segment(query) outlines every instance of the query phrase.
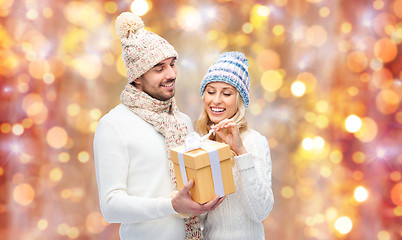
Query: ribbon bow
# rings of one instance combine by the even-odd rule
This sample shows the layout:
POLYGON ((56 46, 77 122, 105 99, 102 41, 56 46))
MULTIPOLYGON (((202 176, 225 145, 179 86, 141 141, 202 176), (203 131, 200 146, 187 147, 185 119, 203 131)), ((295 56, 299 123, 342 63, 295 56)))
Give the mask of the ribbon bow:
POLYGON ((195 149, 202 148, 202 144, 214 131, 214 129, 211 129, 207 134, 201 137, 200 136, 200 135, 195 132, 191 132, 185 139, 185 152, 187 152, 195 149))
POLYGON ((224 188, 223 183, 219 157, 217 149, 211 146, 209 141, 205 141, 214 131, 212 128, 207 134, 201 137, 195 132, 190 133, 185 140, 185 148, 183 152, 178 152, 178 157, 180 169, 184 185, 188 181, 184 163, 183 153, 187 152, 192 150, 201 148, 208 152, 213 180, 215 192, 217 196, 225 196, 224 188))

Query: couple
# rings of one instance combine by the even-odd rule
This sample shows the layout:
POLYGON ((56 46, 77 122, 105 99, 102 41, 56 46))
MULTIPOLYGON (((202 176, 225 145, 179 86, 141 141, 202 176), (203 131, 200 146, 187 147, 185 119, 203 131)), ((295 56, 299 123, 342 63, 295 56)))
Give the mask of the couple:
POLYGON ((194 124, 201 135, 207 134, 213 124, 216 134, 210 136, 212 140, 227 143, 235 154, 233 168, 236 192, 227 196, 218 196, 203 205, 193 201, 188 193, 195 181, 191 180, 178 192, 173 167, 168 150, 183 143, 188 133, 193 131, 191 120, 177 108, 174 97, 177 70, 175 65, 178 55, 173 46, 155 33, 145 30, 142 20, 136 14, 125 12, 116 19, 116 30, 122 42, 123 57, 128 75, 128 83, 121 95, 121 103, 104 116, 99 122, 94 139, 94 153, 96 174, 102 213, 106 221, 112 223, 120 223, 120 239, 231 239, 264 239, 264 231, 261 221, 267 217, 271 210, 274 202, 271 184, 271 161, 267 139, 257 132, 248 128, 244 117, 249 101, 249 79, 247 58, 240 52, 229 52, 222 54, 210 68, 201 83, 200 92, 204 105, 199 120, 194 124))

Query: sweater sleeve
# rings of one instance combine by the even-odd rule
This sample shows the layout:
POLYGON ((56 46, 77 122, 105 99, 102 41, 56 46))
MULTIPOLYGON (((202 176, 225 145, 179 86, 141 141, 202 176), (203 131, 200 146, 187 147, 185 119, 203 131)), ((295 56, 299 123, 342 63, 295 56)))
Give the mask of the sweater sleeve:
POLYGON ((152 198, 135 196, 127 194, 127 183, 129 164, 129 158, 126 144, 113 124, 107 121, 101 120, 98 125, 95 133, 94 142, 94 152, 96 176, 98 185, 101 210, 106 221, 110 223, 136 223, 167 216, 176 213, 171 204, 171 198, 152 198))
POLYGON ((237 189, 240 193, 242 203, 245 208, 250 219, 256 222, 260 222, 266 218, 273 208, 274 200, 271 184, 271 179, 272 169, 269 145, 265 137, 259 134, 256 136, 249 136, 244 140, 245 147, 248 153, 235 157, 236 166, 238 172, 236 180, 236 184, 239 189, 237 189))

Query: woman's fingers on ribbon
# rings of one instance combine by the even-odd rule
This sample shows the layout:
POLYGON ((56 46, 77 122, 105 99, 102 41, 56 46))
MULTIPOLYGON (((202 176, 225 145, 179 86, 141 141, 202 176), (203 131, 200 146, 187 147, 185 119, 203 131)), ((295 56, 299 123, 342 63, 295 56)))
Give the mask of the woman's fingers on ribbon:
POLYGON ((232 139, 228 137, 228 134, 221 131, 217 131, 218 136, 227 144, 230 146, 232 142, 231 140, 232 139))
POLYGON ((215 130, 218 135, 224 142, 230 146, 230 148, 238 154, 242 153, 242 154, 246 152, 243 146, 243 143, 240 136, 240 132, 237 123, 235 122, 231 119, 224 119, 215 126, 215 130), (228 131, 221 131, 219 130, 223 128, 224 128, 228 131))
POLYGON ((218 131, 223 128, 226 128, 226 124, 230 122, 233 122, 233 120, 229 119, 225 119, 223 120, 214 126, 214 128, 217 132, 218 131))
POLYGON ((242 140, 240 134, 239 128, 235 122, 229 122, 225 124, 227 131, 228 132, 218 131, 217 130, 217 134, 224 140, 224 142, 230 146, 230 148, 238 154, 241 152, 245 153, 242 140))
POLYGON ((230 123, 226 123, 224 127, 225 128, 229 130, 230 131, 234 131, 238 130, 237 124, 233 122, 228 122, 230 123))
POLYGON ((218 132, 223 128, 229 129, 229 128, 233 127, 237 127, 237 124, 231 119, 227 119, 227 118, 221 121, 217 124, 215 125, 214 129, 218 132))
POLYGON ((225 139, 226 137, 228 135, 232 135, 234 137, 239 137, 239 130, 237 124, 234 122, 228 122, 219 129, 225 128, 227 130, 227 134, 224 135, 225 137, 225 138, 223 138, 223 134, 219 134, 223 132, 221 131, 216 131, 218 135, 222 138, 225 139))

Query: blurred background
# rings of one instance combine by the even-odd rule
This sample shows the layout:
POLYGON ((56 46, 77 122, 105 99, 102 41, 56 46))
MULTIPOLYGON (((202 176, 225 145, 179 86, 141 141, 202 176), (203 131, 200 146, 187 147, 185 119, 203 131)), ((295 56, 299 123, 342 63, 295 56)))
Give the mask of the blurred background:
POLYGON ((179 52, 176 98, 180 109, 196 121, 200 110, 199 84, 207 70, 221 52, 242 50, 248 58, 251 81, 251 102, 246 116, 250 126, 265 135, 270 143, 273 167, 274 209, 264 222, 266 238, 275 240, 316 239, 355 239, 396 240, 402 237, 402 24, 402 0, 218 0, 212 1, 176 0, 101 0, 97 1, 39 0, 0 0, 0 140, 0 239, 118 239, 118 225, 106 223, 100 213, 94 167, 92 141, 98 120, 119 102, 119 96, 126 83, 126 71, 121 56, 121 44, 114 27, 115 18, 123 11, 132 11, 140 15, 148 29, 166 38, 179 52))

